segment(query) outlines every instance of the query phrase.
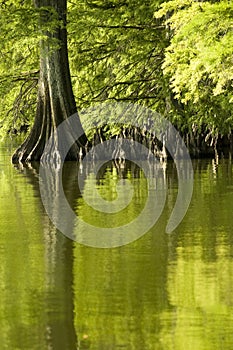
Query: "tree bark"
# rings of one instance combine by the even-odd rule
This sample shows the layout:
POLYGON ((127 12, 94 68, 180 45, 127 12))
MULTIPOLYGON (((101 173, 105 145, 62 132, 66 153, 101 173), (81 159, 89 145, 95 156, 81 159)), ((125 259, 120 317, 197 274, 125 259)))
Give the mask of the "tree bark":
MULTIPOLYGON (((40 18, 42 29, 44 24, 48 23, 51 15, 50 9, 56 13, 60 24, 58 24, 56 30, 44 33, 47 37, 40 43, 40 74, 38 86, 38 95, 36 115, 33 126, 29 135, 20 147, 17 149, 12 158, 12 163, 36 161, 39 161, 43 153, 46 142, 53 132, 54 138, 54 148, 46 158, 53 160, 53 154, 57 153, 58 144, 67 140, 56 140, 57 135, 56 130, 59 124, 77 112, 75 101, 72 88, 71 81, 68 58, 66 20, 67 0, 35 0, 35 5, 41 12, 40 18), (54 46, 55 40, 59 45, 56 49, 54 46)), ((71 147, 66 157, 66 160, 77 160, 79 155, 80 148, 84 148, 88 141, 84 132, 81 130, 82 136, 71 147)), ((81 128, 81 123, 77 114, 77 122, 81 128)), ((63 138, 69 138, 69 135, 63 135, 63 138)))

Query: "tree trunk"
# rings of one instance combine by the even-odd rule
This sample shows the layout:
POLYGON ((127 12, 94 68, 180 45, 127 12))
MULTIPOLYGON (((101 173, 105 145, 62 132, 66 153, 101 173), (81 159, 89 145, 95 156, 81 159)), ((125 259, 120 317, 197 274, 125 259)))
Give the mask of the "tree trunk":
MULTIPOLYGON (((71 81, 68 58, 66 20, 67 0, 35 0, 35 5, 37 8, 46 7, 56 11, 59 20, 62 25, 57 25, 56 31, 45 33, 46 39, 41 41, 40 48, 40 74, 38 86, 38 95, 36 115, 32 129, 29 135, 20 147, 17 149, 12 158, 12 163, 36 161, 39 161, 43 153, 46 142, 54 131, 54 138, 57 138, 56 129, 59 124, 77 112, 75 101, 72 89, 71 81), (56 39, 59 46, 58 48, 53 47, 56 39)), ((65 160, 77 160, 80 148, 84 148, 88 141, 82 129, 81 130, 82 135, 70 149, 65 160)), ((51 16, 51 12, 45 9, 41 11, 41 25, 48 23, 51 16)), ((53 160, 53 154, 57 153, 58 142, 66 142, 66 140, 55 140, 53 151, 45 158, 53 160)), ((81 129, 81 123, 77 114, 77 123, 81 129)), ((69 138, 69 135, 62 135, 63 138, 69 138)))

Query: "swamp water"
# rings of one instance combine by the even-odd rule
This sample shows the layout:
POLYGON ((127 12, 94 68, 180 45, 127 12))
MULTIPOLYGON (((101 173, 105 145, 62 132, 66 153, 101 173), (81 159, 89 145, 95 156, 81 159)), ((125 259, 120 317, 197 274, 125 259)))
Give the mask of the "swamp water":
MULTIPOLYGON (((134 242, 118 248, 102 249, 87 247, 69 239, 55 229, 48 217, 42 204, 39 190, 38 169, 32 167, 18 169, 10 163, 11 148, 3 145, 0 149, 0 349, 20 350, 33 349, 70 350, 76 349, 107 350, 115 349, 136 350, 233 350, 233 166, 230 160, 220 160, 218 166, 211 160, 193 160, 194 188, 192 200, 188 211, 182 222, 171 235, 164 232, 175 201, 178 187, 176 169, 172 163, 168 163, 165 172, 168 189, 166 202, 162 215, 150 231, 134 242)), ((116 196, 114 189, 118 177, 127 178, 134 182, 137 193, 127 213, 118 214, 110 220, 112 225, 123 222, 138 215, 146 200, 145 180, 138 169, 130 166, 120 170, 111 164, 99 176, 98 183, 90 177, 86 181, 87 194, 92 195, 92 186, 96 186, 105 199, 114 200, 116 196)), ((77 188, 75 177, 77 164, 67 163, 63 170, 64 187, 67 198, 77 215, 97 226, 106 225, 106 216, 91 212, 91 208, 86 205, 77 188)))

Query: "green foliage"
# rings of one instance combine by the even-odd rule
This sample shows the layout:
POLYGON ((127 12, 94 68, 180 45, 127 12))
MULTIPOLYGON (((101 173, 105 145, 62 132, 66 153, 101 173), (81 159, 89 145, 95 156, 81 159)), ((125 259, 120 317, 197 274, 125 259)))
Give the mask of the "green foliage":
MULTIPOLYGON (((150 0, 144 2, 140 0, 110 1, 98 0, 83 0, 76 2, 68 2, 68 46, 73 88, 79 109, 107 100, 126 101, 142 104, 159 112, 166 116, 183 132, 203 132, 212 137, 220 134, 227 134, 232 130, 233 120, 232 109, 233 95, 232 91, 233 67, 233 5, 230 1, 150 0)), ((37 85, 39 66, 39 47, 42 40, 50 40, 50 48, 57 48, 59 43, 52 39, 50 34, 63 25, 54 10, 44 7, 36 10, 30 0, 9 0, 0 4, 0 17, 1 33, 3 38, 0 42, 0 134, 5 135, 9 131, 18 132, 25 125, 31 125, 35 116, 37 85)), ((118 129, 114 125, 111 130, 116 133, 118 129)), ((109 123, 113 122, 109 116, 109 123)))
POLYGON ((163 50, 166 45, 164 34, 164 28, 153 16, 161 1, 151 1, 144 2, 139 0, 119 2, 115 1, 110 2, 100 1, 87 1, 83 0, 75 4, 70 4, 69 11, 69 23, 68 30, 71 34, 69 38, 69 53, 75 93, 79 106, 85 106, 91 103, 107 100, 126 101, 139 101, 144 104, 157 107, 161 105, 162 97, 164 101, 163 91, 164 81, 162 74, 161 67, 163 56, 163 50))
MULTIPOLYGON (((26 124, 28 121, 27 108, 22 108, 21 101, 21 97, 29 90, 29 80, 25 80, 30 76, 30 71, 35 69, 38 65, 36 61, 38 60, 37 45, 38 41, 34 32, 34 23, 35 14, 29 2, 27 1, 20 5, 19 1, 6 1, 0 5, 1 14, 0 18, 1 34, 4 39, 0 41, 0 128, 1 135, 4 135, 11 129, 15 131, 19 124, 26 124), (24 75, 23 78, 22 71, 24 75)), ((30 83, 32 83, 31 78, 30 83)))
POLYGON ((228 1, 222 1, 215 3, 199 1, 184 0, 180 1, 175 0, 163 4, 161 9, 154 15, 158 18, 165 17, 165 23, 169 27, 171 35, 170 45, 166 48, 163 70, 165 74, 170 80, 170 86, 176 99, 186 105, 185 109, 191 115, 187 123, 194 122, 200 126, 207 125, 207 129, 228 133, 232 128, 232 124, 233 120, 232 116, 233 88, 232 90, 233 70, 233 4, 228 1))

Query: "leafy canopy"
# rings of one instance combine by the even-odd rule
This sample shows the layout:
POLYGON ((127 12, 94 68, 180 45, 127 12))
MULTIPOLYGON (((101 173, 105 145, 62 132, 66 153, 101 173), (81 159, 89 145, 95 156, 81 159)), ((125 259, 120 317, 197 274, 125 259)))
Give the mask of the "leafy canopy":
MULTIPOLYGON (((199 2, 186 0, 184 1, 172 1, 163 5, 162 9, 158 12, 157 17, 173 10, 173 14, 166 22, 174 33, 170 44, 166 51, 166 57, 163 66, 165 73, 171 75, 171 86, 179 99, 182 95, 182 100, 185 102, 193 98, 196 103, 206 85, 211 85, 214 96, 224 93, 232 86, 233 74, 233 2, 223 1, 219 3, 199 2)), ((229 100, 233 103, 233 95, 229 100)))
POLYGON ((165 59, 162 67, 165 75, 169 78, 171 88, 175 97, 182 103, 187 105, 185 109, 194 112, 197 118, 193 118, 190 112, 190 120, 213 127, 224 132, 232 128, 232 120, 233 84, 233 3, 229 1, 215 1, 209 2, 186 0, 173 0, 162 4, 161 8, 155 15, 156 18, 164 18, 165 24, 169 28, 171 37, 169 46, 165 49, 165 59))

